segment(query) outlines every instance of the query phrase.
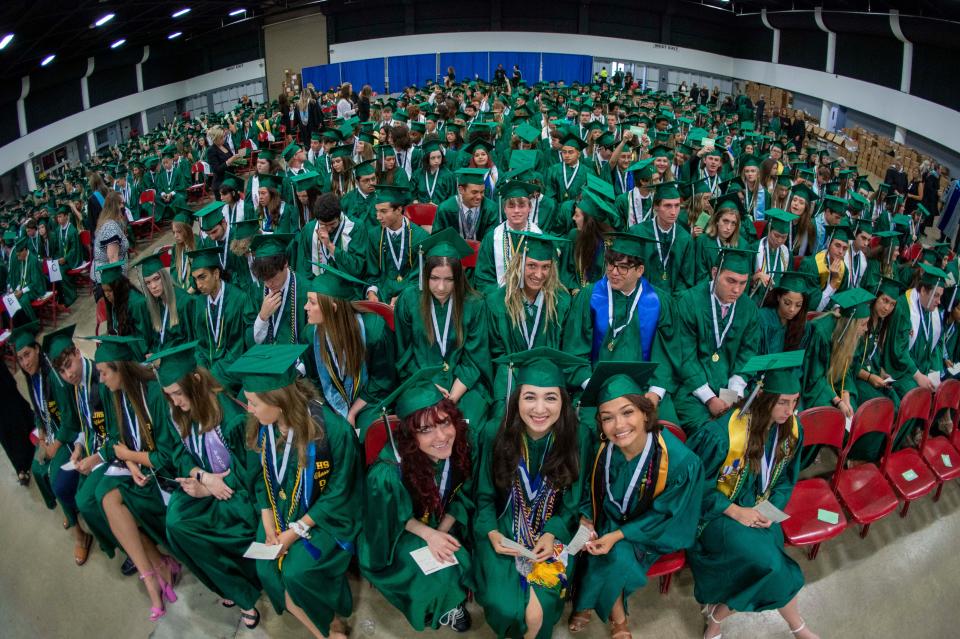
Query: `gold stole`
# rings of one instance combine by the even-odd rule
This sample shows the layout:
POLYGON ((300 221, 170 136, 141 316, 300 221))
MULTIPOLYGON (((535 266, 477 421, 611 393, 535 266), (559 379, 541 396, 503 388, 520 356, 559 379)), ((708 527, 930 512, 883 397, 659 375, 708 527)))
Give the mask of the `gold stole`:
MULTIPOLYGON (((826 287, 827 281, 830 274, 829 266, 826 262, 826 251, 822 251, 814 255, 819 277, 820 288, 823 289, 826 287)), ((846 267, 844 262, 841 262, 841 283, 846 274, 846 267)))
MULTIPOLYGON (((662 493, 666 484, 669 464, 668 451, 662 433, 657 433, 657 443, 662 451, 659 465, 659 469, 653 495, 654 499, 662 493)), ((603 441, 597 452, 593 465, 591 477, 591 494, 593 514, 592 520, 596 523, 601 506, 598 502, 598 496, 595 489, 597 480, 597 473, 600 466, 600 461, 604 454, 609 442, 603 441)), ((605 498, 605 493, 599 495, 600 502, 605 498)))
MULTIPOLYGON (((746 463, 745 459, 750 420, 750 416, 742 416, 739 408, 731 414, 728 424, 729 448, 718 478, 717 487, 725 496, 732 499, 736 493, 742 478, 746 463)), ((793 437, 797 439, 799 434, 796 416, 791 416, 793 437)))

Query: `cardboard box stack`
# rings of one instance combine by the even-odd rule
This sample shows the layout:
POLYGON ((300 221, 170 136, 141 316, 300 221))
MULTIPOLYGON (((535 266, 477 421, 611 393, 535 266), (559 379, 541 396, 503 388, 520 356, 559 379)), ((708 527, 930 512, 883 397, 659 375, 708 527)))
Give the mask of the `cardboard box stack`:
POLYGON ((753 82, 746 82, 746 95, 750 98, 752 102, 756 103, 761 95, 764 97, 767 113, 772 113, 773 109, 788 108, 792 105, 793 100, 793 96, 791 92, 775 87, 753 82))

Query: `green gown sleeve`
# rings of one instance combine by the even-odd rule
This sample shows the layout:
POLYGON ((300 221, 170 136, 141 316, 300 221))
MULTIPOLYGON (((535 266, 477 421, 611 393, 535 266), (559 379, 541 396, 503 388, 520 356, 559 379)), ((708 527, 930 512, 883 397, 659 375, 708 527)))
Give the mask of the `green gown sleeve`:
POLYGON ((722 516, 724 511, 731 503, 730 499, 717 488, 717 481, 720 471, 729 449, 729 440, 727 432, 727 426, 730 415, 729 411, 716 420, 711 421, 695 431, 686 444, 694 454, 700 459, 703 471, 702 478, 702 485, 701 520, 707 522, 722 516))
MULTIPOLYGON (((359 530, 359 520, 356 514, 357 506, 362 497, 363 468, 360 451, 359 442, 355 436, 352 427, 341 417, 333 411, 324 406, 325 435, 329 440, 329 449, 332 456, 332 471, 325 487, 316 494, 314 502, 309 508, 307 513, 316 524, 315 528, 331 534, 336 540, 346 540, 353 539, 359 530)), ((375 511, 380 512, 378 507, 375 511)))
POLYGON ((484 293, 488 293, 498 288, 499 284, 497 280, 496 268, 493 243, 493 233, 489 232, 484 236, 479 249, 476 265, 473 275, 473 282, 476 289, 484 293))
MULTIPOLYGON (((590 303, 590 299, 595 285, 590 284, 573 297, 570 312, 565 323, 563 331, 563 350, 571 355, 585 359, 589 362, 592 348, 593 326, 590 303)), ((590 364, 579 366, 570 377, 571 383, 575 386, 581 386, 591 376, 592 370, 590 364)))
POLYGON ((393 564, 396 546, 404 531, 406 523, 413 515, 413 505, 410 496, 402 482, 398 464, 381 456, 370 469, 366 479, 366 503, 375 507, 364 508, 363 523, 363 532, 366 543, 366 562, 371 570, 379 570, 393 564))
POLYGON ((910 311, 905 297, 901 296, 890 318, 882 356, 883 368, 888 374, 896 380, 912 377, 919 369, 910 351, 910 340, 912 328, 910 317, 910 311))
POLYGON ((569 542, 579 526, 580 512, 580 504, 583 497, 584 485, 588 475, 583 469, 587 467, 592 460, 591 454, 591 436, 586 428, 580 427, 578 431, 578 458, 581 471, 571 486, 565 489, 559 503, 556 507, 553 514, 544 526, 544 532, 553 534, 555 538, 565 544, 569 542))
POLYGON ((359 396, 369 404, 376 404, 386 397, 396 386, 395 344, 394 335, 389 329, 383 319, 373 313, 364 313, 363 318, 366 331, 366 359, 368 379, 359 396))
POLYGON ((802 456, 800 453, 803 443, 803 430, 798 419, 798 440, 794 451, 790 460, 786 465, 777 482, 771 490, 768 500, 775 506, 781 510, 785 509, 789 501, 799 476, 801 469, 801 460, 802 456))

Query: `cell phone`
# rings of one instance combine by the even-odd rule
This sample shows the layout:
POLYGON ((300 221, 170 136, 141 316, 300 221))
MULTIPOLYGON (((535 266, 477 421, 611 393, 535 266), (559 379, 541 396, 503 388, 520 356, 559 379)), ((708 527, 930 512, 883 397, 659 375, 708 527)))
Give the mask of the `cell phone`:
POLYGON ((638 140, 645 135, 645 127, 641 126, 630 126, 630 131, 636 136, 638 140))
POLYGON ((705 230, 709 222, 710 218, 710 213, 702 212, 695 223, 695 227, 705 230))

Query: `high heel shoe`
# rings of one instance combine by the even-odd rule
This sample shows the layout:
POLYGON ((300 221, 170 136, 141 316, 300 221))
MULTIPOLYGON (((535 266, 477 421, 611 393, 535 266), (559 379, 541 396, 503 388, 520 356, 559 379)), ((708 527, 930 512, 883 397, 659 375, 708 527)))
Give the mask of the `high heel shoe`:
MULTIPOLYGON (((701 613, 706 617, 707 622, 706 626, 711 622, 719 625, 721 622, 714 617, 714 613, 720 604, 710 604, 705 606, 701 609, 701 613)), ((706 627, 704 629, 704 639, 721 639, 723 633, 718 633, 710 637, 706 636, 706 627)))
MULTIPOLYGON (((149 620, 155 623, 167 613, 165 608, 162 604, 161 607, 157 607, 151 606, 149 620)), ((157 577, 156 572, 150 571, 148 572, 140 573, 139 578, 141 581, 145 581, 148 577, 157 577)), ((163 600, 163 596, 161 593, 161 605, 163 600)), ((158 583, 162 583, 158 576, 158 583)))
POLYGON ((161 590, 162 597, 167 600, 168 603, 175 603, 178 599, 177 595, 175 592, 172 584, 165 581, 161 576, 157 575, 157 580, 161 590))
POLYGON ((169 570, 171 575, 171 581, 173 586, 178 586, 182 572, 182 565, 170 556, 168 555, 163 555, 162 560, 169 570))

